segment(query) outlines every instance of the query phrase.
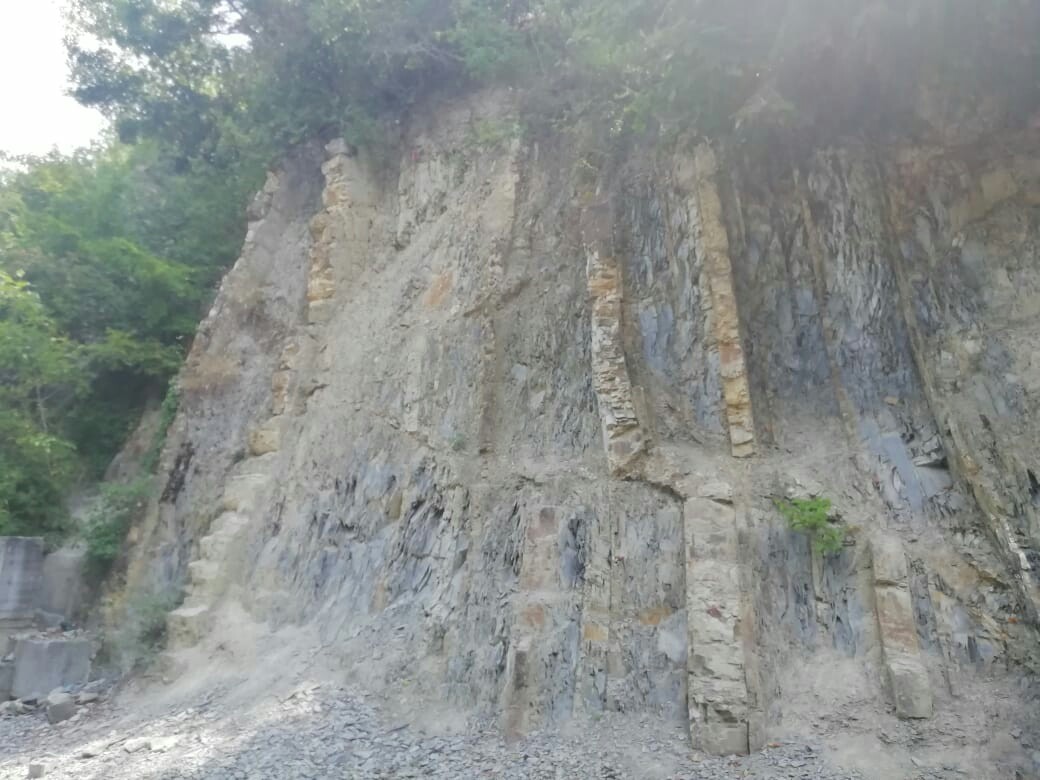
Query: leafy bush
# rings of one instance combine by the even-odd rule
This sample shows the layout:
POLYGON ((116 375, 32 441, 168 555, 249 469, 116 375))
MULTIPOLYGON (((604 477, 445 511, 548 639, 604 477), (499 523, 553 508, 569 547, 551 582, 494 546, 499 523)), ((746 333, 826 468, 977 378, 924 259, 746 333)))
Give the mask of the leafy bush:
POLYGON ((97 580, 104 579, 121 552, 125 538, 134 520, 138 518, 144 508, 150 487, 150 479, 143 478, 125 485, 107 484, 102 486, 101 492, 87 518, 83 531, 87 549, 87 568, 92 577, 97 580))
POLYGON ((832 506, 830 499, 820 497, 805 499, 778 499, 774 501, 776 507, 785 518, 792 529, 808 534, 816 551, 823 554, 835 554, 841 550, 845 537, 845 528, 831 522, 830 517, 832 506))

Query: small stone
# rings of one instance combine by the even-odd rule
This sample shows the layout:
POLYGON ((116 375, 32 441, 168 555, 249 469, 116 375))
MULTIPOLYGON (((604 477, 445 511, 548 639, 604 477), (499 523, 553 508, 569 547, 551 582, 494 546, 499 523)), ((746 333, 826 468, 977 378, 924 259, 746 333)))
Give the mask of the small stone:
POLYGON ((1016 728, 1011 729, 1010 734, 1015 739, 1020 739, 1022 732, 1021 728, 1016 727, 1016 728))
POLYGON ((163 737, 151 738, 150 743, 150 748, 152 752, 161 753, 166 752, 176 746, 180 742, 180 737, 176 736, 171 736, 167 737, 163 737))
POLYGON ((46 766, 41 763, 34 762, 29 764, 28 769, 28 778, 42 778, 46 773, 46 766))
POLYGON ((151 750, 151 740, 147 738, 137 738, 135 739, 128 740, 124 743, 123 748, 126 753, 131 754, 144 750, 151 750))
POLYGON ((88 759, 96 757, 100 755, 105 751, 106 747, 103 743, 96 743, 85 746, 75 755, 79 759, 88 759))
POLYGON ((77 703, 81 705, 89 704, 97 701, 101 697, 97 692, 87 692, 85 691, 78 694, 76 698, 77 703))

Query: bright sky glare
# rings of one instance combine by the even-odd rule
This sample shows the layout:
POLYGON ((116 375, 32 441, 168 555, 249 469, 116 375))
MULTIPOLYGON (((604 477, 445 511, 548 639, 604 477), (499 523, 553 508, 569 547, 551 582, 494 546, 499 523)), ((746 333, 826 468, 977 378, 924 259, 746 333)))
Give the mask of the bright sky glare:
POLYGON ((66 153, 88 144, 104 129, 104 120, 97 112, 83 107, 67 95, 67 71, 63 41, 64 30, 62 16, 63 0, 0 0, 0 150, 16 154, 43 154, 55 147, 66 153))

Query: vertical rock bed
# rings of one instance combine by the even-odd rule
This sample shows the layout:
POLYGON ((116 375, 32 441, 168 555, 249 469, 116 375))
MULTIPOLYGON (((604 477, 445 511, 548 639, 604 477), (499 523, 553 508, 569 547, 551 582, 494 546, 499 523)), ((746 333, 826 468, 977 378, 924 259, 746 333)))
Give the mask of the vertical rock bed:
POLYGON ((450 706, 518 737, 616 713, 664 719, 687 732, 695 749, 712 754, 747 754, 790 734, 825 733, 862 751, 915 748, 979 778, 1033 770, 1031 751, 1039 750, 1037 693, 1040 538, 1036 343, 1040 343, 1040 161, 1033 136, 1013 134, 968 150, 896 144, 872 150, 852 142, 787 162, 724 146, 645 150, 589 184, 563 136, 473 144, 474 121, 504 121, 512 107, 502 93, 481 93, 414 118, 398 160, 377 163, 340 142, 302 147, 272 174, 254 203, 245 247, 202 325, 179 381, 182 403, 161 459, 162 494, 133 533, 126 592, 185 588, 185 601, 168 619, 167 677, 190 676, 202 657, 243 664, 286 630, 375 691, 450 706), (843 542, 830 552, 788 525, 775 503, 826 499, 843 542), (1020 737, 1007 741, 996 716, 1017 711, 1020 737))

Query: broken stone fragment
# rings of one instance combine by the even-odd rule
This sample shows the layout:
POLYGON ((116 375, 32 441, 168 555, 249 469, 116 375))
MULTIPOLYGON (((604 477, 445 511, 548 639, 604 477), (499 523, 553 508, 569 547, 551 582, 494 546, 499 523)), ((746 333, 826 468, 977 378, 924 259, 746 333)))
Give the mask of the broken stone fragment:
POLYGON ((933 715, 933 698, 926 671, 918 658, 906 656, 893 658, 890 654, 888 658, 888 666, 895 707, 898 717, 906 719, 927 719, 933 715))
POLYGON ((916 627, 908 584, 908 568, 905 552, 899 540, 892 537, 877 536, 871 542, 873 561, 875 604, 884 663, 887 668, 890 688, 897 715, 906 719, 930 718, 933 712, 933 699, 928 675, 920 656, 916 627))
POLYGON ((123 748, 125 752, 131 754, 146 750, 151 750, 151 740, 147 738, 136 738, 125 741, 123 748))
POLYGON ((105 743, 92 743, 80 749, 77 755, 77 759, 88 759, 96 757, 103 754, 107 746, 105 743))
POLYGON ((46 710, 48 722, 54 724, 67 720, 75 715, 77 707, 74 697, 67 693, 58 690, 51 693, 46 700, 46 710))
POLYGON ((149 744, 151 752, 158 753, 163 753, 173 748, 180 742, 180 736, 169 736, 167 737, 154 737, 150 739, 149 744))
POLYGON ((46 773, 46 767, 43 763, 33 762, 28 765, 28 778, 37 778, 44 777, 46 773))

